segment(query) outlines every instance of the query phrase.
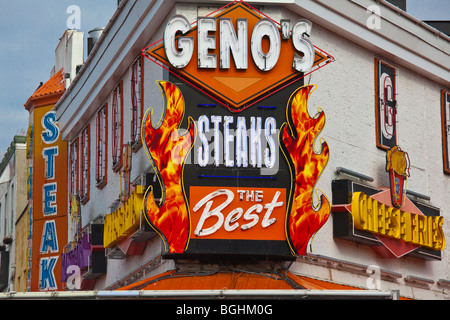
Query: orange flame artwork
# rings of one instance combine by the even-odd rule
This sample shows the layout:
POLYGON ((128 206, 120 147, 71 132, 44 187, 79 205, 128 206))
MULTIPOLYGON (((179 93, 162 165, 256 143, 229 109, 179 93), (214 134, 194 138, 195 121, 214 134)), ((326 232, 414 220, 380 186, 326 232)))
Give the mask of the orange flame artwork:
MULTIPOLYGON (((162 199, 155 199, 151 187, 145 197, 145 207, 146 217, 149 223, 162 237, 166 246, 166 252, 175 253, 182 253, 186 251, 189 241, 190 227, 190 216, 183 178, 184 164, 191 151, 197 134, 195 123, 191 117, 188 118, 187 130, 180 129, 185 110, 185 101, 179 87, 167 81, 156 82, 161 89, 164 100, 162 117, 155 127, 152 122, 152 108, 144 115, 142 137, 149 157, 159 181, 162 191, 162 199)), ((310 117, 307 107, 308 98, 316 86, 308 85, 297 89, 292 95, 287 105, 286 114, 287 121, 280 128, 280 146, 290 170, 290 185, 286 187, 289 194, 287 199, 285 227, 286 237, 293 254, 306 254, 307 245, 312 236, 322 227, 327 220, 330 212, 330 203, 324 194, 318 195, 318 206, 314 205, 313 196, 318 194, 314 190, 317 182, 328 161, 329 155, 329 148, 325 141, 320 140, 320 150, 316 152, 314 145, 325 124, 325 115, 320 111, 316 117, 310 117)))
POLYGON ((319 195, 319 204, 315 207, 313 203, 314 187, 328 161, 329 155, 329 148, 327 143, 321 139, 321 149, 318 153, 314 149, 315 140, 325 125, 325 116, 323 112, 319 112, 317 116, 311 119, 307 106, 308 98, 315 88, 315 85, 307 85, 296 90, 289 100, 287 110, 287 122, 282 125, 280 133, 280 145, 288 161, 291 174, 291 186, 286 223, 287 238, 292 250, 297 254, 306 255, 308 241, 324 224, 327 220, 330 212, 330 203, 324 194, 319 195))
POLYGON ((149 109, 143 117, 143 143, 158 179, 162 190, 162 196, 160 200, 154 198, 153 191, 150 187, 144 201, 147 221, 160 235, 164 239, 170 253, 182 253, 187 246, 190 227, 189 216, 184 194, 182 173, 185 160, 191 150, 195 136, 195 124, 192 118, 188 118, 188 128, 184 133, 179 127, 183 119, 185 108, 185 101, 181 92, 178 87, 168 81, 158 81, 157 83, 161 89, 164 101, 162 117, 155 127, 152 121, 153 109, 149 109))

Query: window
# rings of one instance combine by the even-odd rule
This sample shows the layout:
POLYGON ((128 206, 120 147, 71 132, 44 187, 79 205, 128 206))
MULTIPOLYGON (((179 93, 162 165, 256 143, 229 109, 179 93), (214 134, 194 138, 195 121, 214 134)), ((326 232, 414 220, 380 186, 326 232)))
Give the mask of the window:
POLYGON ((142 71, 143 61, 141 56, 132 66, 131 87, 131 136, 131 143, 133 151, 136 151, 142 145, 141 140, 141 125, 143 110, 143 86, 142 77, 143 73, 142 71))
POLYGON ((393 147, 397 144, 397 102, 396 97, 397 93, 396 90, 396 69, 389 65, 378 59, 375 59, 375 84, 376 106, 376 127, 377 145, 379 148, 387 150, 393 147))
POLYGON ((443 153, 444 169, 444 173, 450 174, 450 150, 449 146, 450 138, 450 93, 442 90, 441 95, 441 107, 442 129, 442 137, 443 153))
POLYGON ((4 204, 5 202, 4 218, 4 236, 8 235, 7 234, 7 211, 8 199, 8 195, 6 192, 4 199, 5 199, 4 204))
POLYGON ((113 170, 117 172, 121 168, 122 160, 121 154, 122 150, 123 138, 123 128, 122 124, 123 118, 123 110, 122 87, 122 80, 118 86, 114 89, 112 99, 112 155, 112 164, 113 170))
POLYGON ((89 183, 90 169, 89 171, 90 166, 89 162, 90 156, 89 147, 90 149, 90 135, 89 124, 82 130, 81 134, 80 163, 80 173, 81 177, 80 182, 80 200, 83 205, 89 200, 89 183))
POLYGON ((96 121, 96 172, 95 170, 96 185, 99 189, 105 186, 107 181, 107 127, 107 104, 106 104, 98 111, 96 121))
POLYGON ((70 144, 69 151, 69 160, 70 180, 69 191, 70 195, 69 199, 71 199, 74 195, 78 194, 78 138, 77 138, 70 144))
POLYGON ((13 232, 15 217, 15 195, 14 184, 12 184, 11 187, 11 219, 10 224, 11 230, 10 228, 11 233, 13 232))

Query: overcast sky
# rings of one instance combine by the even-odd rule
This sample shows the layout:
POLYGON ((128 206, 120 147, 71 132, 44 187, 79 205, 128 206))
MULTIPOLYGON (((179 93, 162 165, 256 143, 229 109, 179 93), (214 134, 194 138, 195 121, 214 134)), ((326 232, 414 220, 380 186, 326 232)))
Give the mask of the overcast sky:
MULTIPOLYGON (((66 12, 69 6, 76 5, 80 7, 81 29, 87 39, 87 32, 97 27, 105 27, 117 7, 117 0, 13 0, 0 0, 0 160, 10 144, 14 135, 20 134, 22 130, 26 132, 28 125, 28 114, 23 105, 34 92, 41 81, 46 82, 49 78, 49 74, 54 64, 54 51, 67 26, 67 21, 71 14, 66 12)), ((407 12, 423 20, 450 20, 450 0, 408 0, 407 12)))

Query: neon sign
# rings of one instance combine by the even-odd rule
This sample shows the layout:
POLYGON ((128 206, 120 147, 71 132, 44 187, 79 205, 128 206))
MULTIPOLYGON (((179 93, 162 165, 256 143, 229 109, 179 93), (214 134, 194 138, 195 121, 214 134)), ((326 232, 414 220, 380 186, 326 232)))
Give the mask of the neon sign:
POLYGON ((201 142, 196 151, 197 160, 199 165, 203 167, 213 162, 217 168, 222 161, 226 167, 246 167, 250 166, 259 168, 264 167, 269 168, 273 168, 277 160, 276 136, 277 124, 275 117, 268 117, 263 121, 261 117, 251 117, 249 124, 245 117, 239 117, 227 116, 213 115, 209 117, 205 115, 201 115, 197 121, 198 127, 198 136, 201 142), (231 149, 235 149, 235 157, 231 156, 233 153, 231 149), (222 151, 220 141, 224 141, 222 151), (213 129, 213 135, 207 135, 213 129), (210 149, 214 150, 210 157, 210 149), (211 140, 213 143, 210 148, 211 140), (264 121, 264 127, 261 126, 264 121))
MULTIPOLYGON (((216 48, 216 36, 209 33, 216 33, 218 24, 219 45, 220 49, 219 65, 220 69, 230 69, 232 54, 236 69, 243 70, 248 69, 248 59, 249 51, 257 68, 262 71, 271 71, 279 61, 281 48, 281 36, 276 23, 268 18, 261 18, 254 26, 250 38, 250 46, 248 42, 248 19, 237 19, 237 33, 230 18, 202 17, 198 18, 197 54, 198 68, 216 69, 218 65, 216 55, 208 52, 216 48), (263 50, 263 40, 266 36, 269 41, 269 51, 263 50)), ((184 68, 190 63, 194 52, 194 37, 178 36, 178 46, 175 41, 178 31, 185 35, 192 28, 187 18, 181 15, 175 15, 167 24, 164 34, 165 53, 170 64, 176 68, 184 68)), ((281 25, 282 29, 283 40, 292 39, 292 44, 297 52, 292 55, 292 67, 299 72, 305 72, 310 70, 314 62, 314 48, 312 44, 306 37, 311 31, 312 25, 309 21, 302 19, 294 23, 291 30, 291 20, 283 20, 281 25)))
POLYGON ((375 87, 376 95, 376 112, 377 134, 377 146, 386 150, 396 145, 397 137, 396 120, 397 122, 397 102, 396 97, 397 93, 396 84, 396 69, 382 61, 375 59, 376 79, 375 87))
POLYGON ((390 189, 379 189, 344 179, 342 180, 334 180, 332 184, 333 200, 333 231, 334 237, 364 244, 369 246, 383 258, 410 256, 427 260, 441 260, 441 252, 445 246, 445 239, 443 229, 444 219, 440 214, 440 209, 428 204, 412 200, 405 196, 400 208, 394 206, 390 189))
POLYGON ((332 57, 312 45, 308 38, 313 25, 304 19, 293 22, 286 20, 277 22, 245 3, 235 1, 205 17, 199 17, 197 23, 191 25, 185 16, 177 15, 169 19, 162 41, 143 49, 144 55, 170 72, 169 81, 157 81, 164 100, 161 119, 153 119, 153 109, 149 108, 144 116, 141 135, 147 154, 156 174, 161 190, 161 198, 154 198, 156 191, 151 186, 144 199, 146 219, 164 240, 164 253, 196 256, 204 254, 238 254, 262 256, 289 256, 306 253, 307 243, 327 220, 330 210, 328 198, 314 190, 315 183, 328 162, 329 150, 325 141, 321 140, 316 150, 315 141, 325 125, 325 115, 321 110, 312 118, 308 112, 307 101, 315 86, 301 86, 306 72, 312 72, 332 61, 332 57), (290 58, 281 60, 281 54, 290 58), (318 206, 313 205, 314 197, 318 206))
POLYGON ((401 208, 404 204, 405 200, 406 189, 406 185, 407 177, 409 177, 409 171, 410 165, 408 153, 402 151, 400 147, 396 146, 387 151, 386 157, 387 161, 386 166, 386 171, 389 172, 389 177, 391 192, 391 197, 392 205, 397 208, 401 208))
MULTIPOLYGON (((52 290, 57 288, 54 271, 59 255, 41 258, 39 263, 40 269, 40 289, 52 290)), ((40 250, 40 254, 53 253, 59 253, 59 251, 55 220, 51 219, 45 221, 43 227, 40 250)), ((46 217, 57 214, 56 191, 57 193, 57 181, 43 184, 43 215, 46 217)), ((44 143, 48 145, 55 143, 59 136, 59 129, 55 121, 55 113, 49 110, 42 119, 43 132, 41 136, 44 143)), ((42 155, 45 161, 45 180, 52 180, 55 176, 55 157, 58 153, 58 146, 43 148, 42 155)))
POLYGON ((37 261, 37 268, 33 269, 32 284, 31 289, 40 291, 55 290, 61 288, 60 269, 60 254, 62 250, 62 242, 66 239, 67 225, 65 207, 59 204, 66 203, 65 185, 66 181, 64 176, 57 176, 57 170, 65 171, 66 161, 64 157, 66 153, 66 146, 62 142, 59 127, 53 110, 49 107, 41 107, 34 110, 35 126, 38 133, 34 139, 41 139, 40 143, 33 143, 35 156, 34 167, 35 176, 33 180, 34 197, 33 206, 33 234, 38 235, 33 246, 33 256, 37 261))
POLYGON ((266 97, 277 92, 282 88, 298 81, 306 75, 319 69, 335 59, 331 56, 311 43, 309 39, 312 28, 312 23, 304 19, 293 21, 286 19, 276 21, 243 1, 235 1, 204 17, 199 17, 196 23, 190 24, 185 17, 178 15, 171 18, 165 29, 163 39, 143 49, 144 56, 166 69, 185 82, 199 90, 218 103, 234 111, 239 111, 260 102, 266 97))
POLYGON ((351 212, 354 218, 354 224, 355 228, 372 232, 400 240, 417 245, 427 247, 434 250, 443 250, 445 246, 445 240, 442 228, 444 221, 443 216, 426 216, 422 214, 413 213, 391 207, 368 196, 361 192, 354 193, 351 205, 351 212))
POLYGON ((143 198, 143 191, 141 186, 137 186, 125 202, 114 212, 105 216, 103 244, 105 248, 111 248, 120 241, 126 238, 139 227, 142 209, 143 198))

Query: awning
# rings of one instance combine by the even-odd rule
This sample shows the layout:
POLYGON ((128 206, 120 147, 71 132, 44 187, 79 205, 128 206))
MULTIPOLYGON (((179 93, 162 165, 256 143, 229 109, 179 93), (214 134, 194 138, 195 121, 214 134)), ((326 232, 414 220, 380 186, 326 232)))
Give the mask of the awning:
POLYGON ((196 290, 210 290, 233 289, 237 290, 260 289, 306 289, 302 285, 296 282, 295 278, 290 272, 280 273, 269 273, 251 272, 242 270, 228 271, 195 272, 189 273, 177 272, 175 269, 161 274, 118 289, 119 290, 183 290, 187 289, 196 290))
POLYGON ((273 290, 270 292, 282 291, 287 294, 292 289, 292 294, 296 291, 308 291, 312 290, 318 292, 317 298, 321 292, 331 291, 338 296, 341 291, 343 298, 351 292, 356 297, 359 291, 362 298, 369 291, 373 292, 373 290, 367 290, 352 286, 339 284, 328 281, 316 279, 301 275, 296 275, 291 272, 286 270, 270 273, 235 269, 234 270, 218 270, 199 272, 180 272, 175 270, 171 270, 135 283, 128 285, 117 290, 133 290, 157 291, 178 290, 182 291, 189 290, 193 291, 198 290, 202 291, 209 290, 230 290, 243 292, 247 290, 252 292, 273 290))
POLYGON ((404 299, 400 297, 398 291, 392 290, 369 290, 295 274, 285 270, 277 272, 266 272, 242 270, 219 270, 196 272, 181 272, 174 269, 115 290, 39 292, 16 292, 0 293, 0 299, 14 300, 29 299, 54 300, 61 299, 91 299, 95 300, 128 299, 148 299, 153 300, 170 299, 195 299, 218 299, 223 303, 224 299, 268 299, 280 301, 285 301, 293 299, 355 299, 359 300, 366 299, 389 299, 393 300, 404 299))

